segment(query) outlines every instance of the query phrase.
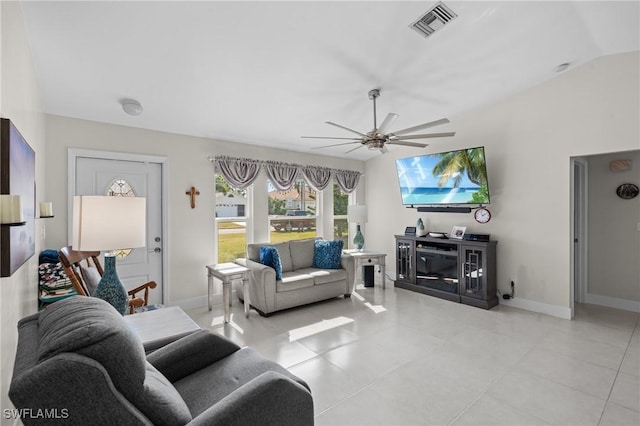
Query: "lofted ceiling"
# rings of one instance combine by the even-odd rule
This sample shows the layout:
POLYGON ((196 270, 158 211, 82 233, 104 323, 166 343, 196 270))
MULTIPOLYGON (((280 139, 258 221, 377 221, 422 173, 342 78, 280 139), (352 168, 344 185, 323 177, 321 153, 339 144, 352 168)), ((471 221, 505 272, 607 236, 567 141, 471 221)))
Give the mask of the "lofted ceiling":
MULTIPOLYGON (((373 128, 372 104, 366 93, 372 88, 382 89, 377 103, 378 123, 390 112, 400 114, 391 131, 446 117, 452 122, 429 130, 434 132, 455 131, 456 118, 557 76, 556 67, 564 62, 574 67, 604 55, 640 50, 639 1, 545 1, 531 2, 443 1, 458 17, 426 39, 408 26, 435 5, 438 1, 253 1, 158 1, 65 2, 51 1, 21 1, 28 36, 47 113, 195 136, 364 160, 382 154, 362 148, 345 155, 350 146, 313 150, 337 141, 300 138, 304 135, 346 137, 353 135, 324 123, 329 120, 366 133, 373 128), (135 117, 124 113, 119 102, 126 97, 141 101, 145 112, 135 117)), ((429 144, 446 144, 447 139, 430 139, 429 144)), ((389 150, 408 149, 396 146, 389 150)))

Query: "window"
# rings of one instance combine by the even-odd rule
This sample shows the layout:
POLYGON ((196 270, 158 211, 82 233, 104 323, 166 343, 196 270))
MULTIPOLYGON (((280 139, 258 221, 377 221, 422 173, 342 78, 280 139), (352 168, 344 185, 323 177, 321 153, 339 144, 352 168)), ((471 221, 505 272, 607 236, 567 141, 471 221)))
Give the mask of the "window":
MULTIPOLYGON (((130 184, 124 179, 115 179, 112 183, 108 188, 105 195, 109 196, 130 197, 134 197, 136 196, 130 184)), ((111 250, 119 260, 127 257, 133 250, 130 248, 124 248, 122 249, 117 249, 111 250)))
POLYGON ((343 240, 345 248, 349 246, 348 242, 349 240, 349 230, 347 216, 347 207, 349 199, 349 195, 341 192, 337 184, 333 183, 333 217, 334 231, 333 240, 343 240))
POLYGON ((109 187, 107 191, 106 195, 112 196, 135 197, 135 194, 130 184, 126 180, 122 179, 116 179, 109 187))
POLYGON ((298 180, 289 190, 283 191, 276 190, 271 183, 267 183, 268 197, 268 210, 270 226, 270 242, 275 243, 295 239, 312 238, 316 236, 316 220, 317 216, 316 209, 317 193, 303 180, 298 180))
POLYGON ((247 190, 234 188, 229 185, 221 175, 216 175, 216 207, 215 214, 218 254, 218 263, 232 262, 241 257, 245 257, 246 245, 246 232, 247 218, 245 214, 247 201, 247 190))

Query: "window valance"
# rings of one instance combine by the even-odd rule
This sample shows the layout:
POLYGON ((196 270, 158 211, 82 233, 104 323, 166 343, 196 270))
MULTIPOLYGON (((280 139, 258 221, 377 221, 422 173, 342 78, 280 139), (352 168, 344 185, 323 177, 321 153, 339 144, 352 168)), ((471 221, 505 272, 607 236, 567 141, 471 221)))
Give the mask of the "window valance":
POLYGON ((271 161, 265 161, 228 157, 220 157, 210 158, 210 161, 214 162, 216 173, 220 173, 231 186, 238 188, 246 188, 256 180, 261 170, 264 170, 274 187, 279 190, 289 190, 300 176, 311 186, 317 190, 324 190, 333 178, 343 193, 352 193, 357 186, 361 175, 360 172, 294 164, 271 161))

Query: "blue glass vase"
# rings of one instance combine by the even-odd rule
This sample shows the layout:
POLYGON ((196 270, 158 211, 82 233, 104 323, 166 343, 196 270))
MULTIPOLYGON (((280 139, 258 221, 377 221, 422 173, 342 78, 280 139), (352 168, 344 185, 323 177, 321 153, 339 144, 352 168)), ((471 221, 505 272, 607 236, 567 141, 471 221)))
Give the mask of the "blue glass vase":
POLYGON ((128 295, 126 290, 120 281, 116 271, 116 255, 109 253, 104 256, 105 266, 104 273, 100 282, 99 282, 94 295, 106 301, 110 304, 122 315, 124 315, 128 306, 128 295))
POLYGON ((364 237, 361 231, 360 225, 358 223, 357 228, 357 230, 353 240, 354 245, 356 246, 357 250, 362 251, 364 244, 364 237))

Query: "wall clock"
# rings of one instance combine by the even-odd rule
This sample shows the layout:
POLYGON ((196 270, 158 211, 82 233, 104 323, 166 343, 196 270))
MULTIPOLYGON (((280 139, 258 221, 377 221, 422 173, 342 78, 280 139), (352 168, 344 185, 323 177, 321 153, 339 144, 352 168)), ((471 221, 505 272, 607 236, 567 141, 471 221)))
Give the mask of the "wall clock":
POLYGON ((491 218, 491 214, 489 210, 488 209, 484 207, 479 207, 481 208, 476 209, 474 213, 474 219, 479 223, 485 223, 489 222, 491 218))
POLYGON ((626 199, 631 199, 637 196, 640 191, 637 185, 629 183, 619 185, 616 190, 616 194, 621 198, 626 199))

